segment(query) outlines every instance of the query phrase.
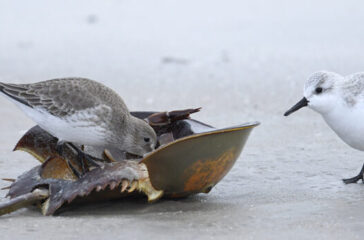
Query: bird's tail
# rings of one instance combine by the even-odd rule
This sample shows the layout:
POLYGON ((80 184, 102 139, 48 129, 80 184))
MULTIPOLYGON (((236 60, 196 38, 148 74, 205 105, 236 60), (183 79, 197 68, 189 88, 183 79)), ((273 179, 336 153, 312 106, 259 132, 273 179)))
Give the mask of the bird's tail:
POLYGON ((1 92, 5 91, 3 90, 4 88, 3 84, 4 86, 4 83, 0 82, 0 92, 1 92))
POLYGON ((27 88, 21 85, 16 84, 12 84, 4 83, 0 82, 0 92, 10 98, 28 106, 31 107, 27 101, 26 101, 22 95, 27 94, 25 93, 27 89, 27 88))

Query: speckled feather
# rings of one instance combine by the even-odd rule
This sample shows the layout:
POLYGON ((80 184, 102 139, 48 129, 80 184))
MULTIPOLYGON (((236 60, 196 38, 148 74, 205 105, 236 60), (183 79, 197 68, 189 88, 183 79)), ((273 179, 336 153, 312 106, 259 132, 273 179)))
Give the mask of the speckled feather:
POLYGON ((341 84, 342 94, 344 99, 347 103, 349 106, 353 106, 359 101, 363 100, 364 98, 364 73, 358 73, 347 76, 341 84))
POLYGON ((312 88, 310 89, 315 89, 318 87, 322 87, 324 92, 328 92, 335 89, 344 102, 350 107, 354 106, 359 102, 364 101, 364 73, 357 73, 350 75, 346 76, 342 76, 338 74, 331 72, 322 71, 312 74, 305 84, 305 89, 312 88))
POLYGON ((41 127, 60 140, 72 142, 91 146, 112 147, 138 155, 142 155, 152 150, 156 143, 156 136, 154 130, 144 121, 131 116, 126 105, 120 96, 111 89, 95 81, 83 78, 64 78, 62 79, 56 79, 30 84, 10 84, 0 83, 0 91, 7 96, 41 127), (144 139, 149 140, 144 143, 144 139))
POLYGON ((128 109, 122 99, 111 89, 95 81, 83 78, 64 78, 62 79, 57 79, 49 80, 32 84, 10 84, 0 83, 0 90, 9 96, 31 107, 39 107, 43 108, 48 112, 57 117, 62 117, 71 115, 80 110, 91 109, 101 105, 106 105, 112 108, 120 110, 127 113, 128 109))

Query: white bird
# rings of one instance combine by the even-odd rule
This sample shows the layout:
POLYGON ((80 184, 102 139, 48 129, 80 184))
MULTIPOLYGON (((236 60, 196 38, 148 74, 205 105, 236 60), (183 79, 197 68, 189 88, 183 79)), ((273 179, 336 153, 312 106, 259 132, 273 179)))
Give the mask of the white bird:
POLYGON ((82 78, 67 78, 63 79, 56 79, 30 84, 10 84, 0 83, 0 92, 6 96, 11 100, 29 117, 39 125, 43 129, 57 138, 60 145, 66 142, 96 147, 113 148, 136 155, 141 156, 155 148, 157 141, 157 137, 155 131, 150 127, 148 123, 131 115, 127 107, 121 97, 111 89, 95 81, 82 78))
MULTIPOLYGON (((307 106, 320 114, 333 131, 346 143, 353 148, 364 152, 364 73, 357 73, 347 76, 342 76, 337 73, 322 71, 313 74, 309 77, 304 86, 303 98, 283 115, 287 116, 301 108, 307 106)), ((355 183, 360 180, 364 180, 364 165, 358 175, 352 178, 342 180, 347 184, 350 183, 355 183)))

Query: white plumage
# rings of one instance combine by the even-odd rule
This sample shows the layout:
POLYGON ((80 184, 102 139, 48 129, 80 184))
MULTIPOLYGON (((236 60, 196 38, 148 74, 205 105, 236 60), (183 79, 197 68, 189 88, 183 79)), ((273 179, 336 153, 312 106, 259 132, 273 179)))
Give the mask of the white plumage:
MULTIPOLYGON (((305 84, 303 94, 305 97, 284 114, 287 116, 293 112, 305 106, 307 106, 312 109, 321 114, 321 115, 325 121, 342 140, 350 146, 361 151, 364 151, 364 73, 358 73, 347 76, 342 76, 332 72, 321 71, 313 74, 309 77, 305 84)), ((362 169, 358 175, 350 179, 344 179, 344 183, 354 183, 361 179, 364 180, 364 164, 362 169)))

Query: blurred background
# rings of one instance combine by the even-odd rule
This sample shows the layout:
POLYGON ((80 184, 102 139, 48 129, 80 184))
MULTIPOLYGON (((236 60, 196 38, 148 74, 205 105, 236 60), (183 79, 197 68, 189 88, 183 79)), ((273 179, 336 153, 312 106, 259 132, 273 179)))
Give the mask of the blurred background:
POLYGON ((362 70, 362 46, 364 34, 360 25, 363 19, 362 5, 360 1, 255 1, 203 1, 165 1, 161 0, 149 1, 59 1, 2 1, 0 11, 0 81, 11 82, 34 82, 53 78, 75 76, 91 78, 102 82, 119 92, 131 109, 166 109, 172 105, 176 107, 202 106, 207 112, 220 105, 242 112, 252 104, 259 110, 281 112, 301 93, 302 85, 307 76, 314 71, 325 69, 345 74, 362 70))
MULTIPOLYGON (((123 97, 130 110, 169 110, 202 106, 202 112, 195 115, 197 119, 218 127, 224 127, 254 120, 262 121, 262 125, 253 131, 242 157, 227 177, 209 194, 179 202, 166 202, 147 206, 130 203, 101 207, 100 211, 91 208, 65 214, 68 218, 41 218, 36 211, 18 213, 16 229, 8 218, 0 227, 4 237, 11 239, 14 231, 24 235, 41 236, 36 230, 41 223, 51 220, 44 236, 57 237, 58 226, 63 226, 64 233, 82 223, 84 227, 77 232, 92 239, 101 237, 107 227, 109 236, 119 236, 119 224, 124 223, 126 236, 141 238, 140 228, 146 224, 151 237, 161 237, 167 225, 170 232, 181 238, 198 236, 209 239, 244 234, 249 238, 278 239, 290 237, 300 238, 355 239, 363 235, 363 217, 359 214, 364 190, 361 184, 344 186, 339 179, 353 176, 358 172, 364 158, 362 153, 351 149, 335 136, 317 113, 304 109, 285 119, 282 114, 302 96, 303 83, 312 72, 320 70, 334 71, 344 75, 364 70, 363 2, 358 0, 299 1, 187 0, 181 1, 165 0, 143 1, 120 0, 98 1, 93 0, 81 1, 20 1, 0 0, 0 81, 14 83, 27 83, 62 77, 87 77, 101 82, 112 88, 123 97), (101 226, 95 215, 106 221, 101 226), (97 231, 91 236, 89 231, 97 231)), ((38 163, 26 154, 10 152, 16 142, 34 123, 2 97, 0 101, 0 177, 14 177, 38 163)), ((69 233, 64 236, 71 239, 77 237, 69 233)))

